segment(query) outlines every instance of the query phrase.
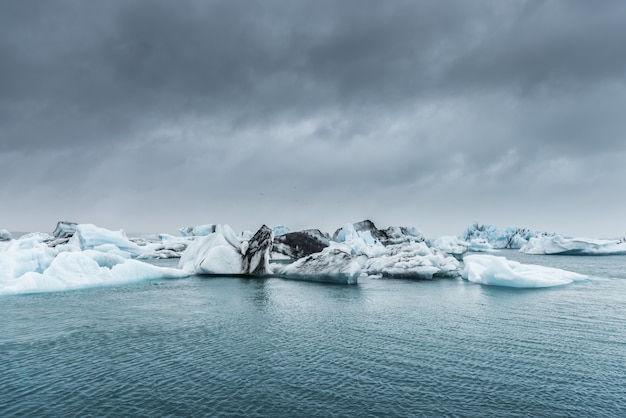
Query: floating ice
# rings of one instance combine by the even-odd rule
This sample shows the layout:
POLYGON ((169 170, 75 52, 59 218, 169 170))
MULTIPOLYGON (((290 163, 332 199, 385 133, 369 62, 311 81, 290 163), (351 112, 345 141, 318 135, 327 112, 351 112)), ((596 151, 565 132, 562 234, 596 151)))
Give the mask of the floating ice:
MULTIPOLYGON (((371 220, 365 220, 353 224, 349 224, 354 231, 361 235, 369 232, 370 236, 384 245, 389 245, 410 242, 417 242, 424 241, 425 239, 422 233, 413 227, 390 227, 384 230, 379 230, 371 220)), ((352 234, 352 231, 345 229, 347 225, 339 229, 333 234, 333 240, 339 242, 344 242, 346 237, 342 236, 346 233, 352 234)))
POLYGON ((272 255, 272 259, 298 259, 319 252, 330 245, 330 237, 316 228, 297 232, 290 232, 279 236, 275 236, 272 255))
POLYGON ((586 279, 587 277, 580 274, 559 269, 529 264, 524 264, 514 261, 507 260, 505 257, 479 254, 481 255, 471 255, 464 257, 465 268, 462 273, 463 278, 469 281, 482 284, 489 285, 523 288, 532 288, 558 286, 568 284, 572 282, 586 279))
POLYGON ((524 246, 520 250, 520 252, 531 254, 540 254, 581 255, 622 255, 626 254, 626 239, 605 240, 584 238, 567 238, 559 235, 546 237, 537 237, 533 238, 524 246))
POLYGON ((140 255, 143 251, 139 246, 128 239, 123 231, 113 231, 103 228, 98 227, 92 224, 80 224, 76 226, 76 231, 68 243, 68 245, 80 248, 82 250, 88 250, 93 249, 104 252, 112 252, 119 255, 127 256, 127 257, 140 255))
POLYGON ((207 236, 197 238, 183 253, 179 264, 180 268, 190 273, 214 275, 263 275, 272 273, 269 264, 269 260, 272 247, 273 234, 271 229, 264 225, 259 230, 249 241, 240 241, 235 232, 227 225, 217 225, 215 232, 207 236))
POLYGON ((0 241, 9 241, 12 239, 12 235, 11 234, 8 230, 4 229, 0 229, 0 241))
POLYGON ((278 225, 273 228, 273 232, 275 237, 281 236, 291 232, 291 230, 289 227, 282 225, 278 225))
POLYGON ((476 222, 467 227, 465 231, 460 236, 461 240, 469 242, 477 238, 485 240, 496 249, 518 249, 527 243, 529 239, 538 236, 549 235, 545 233, 524 228, 520 228, 512 226, 502 229, 492 225, 482 225, 476 222))
POLYGON ((383 277, 402 278, 431 279, 435 276, 440 277, 445 277, 458 276, 460 265, 456 259, 448 254, 433 248, 429 248, 424 242, 413 242, 415 243, 391 245, 387 246, 384 254, 366 260, 364 264, 364 269, 368 275, 382 275, 383 277))
POLYGON ((436 248, 440 250, 449 254, 457 255, 461 255, 468 251, 470 246, 468 242, 462 240, 457 236, 453 236, 450 235, 446 236, 442 236, 436 239, 431 243, 431 247, 436 248))
POLYGON ((188 227, 180 228, 179 229, 180 234, 185 237, 202 236, 206 236, 212 234, 216 229, 216 225, 212 224, 201 225, 192 227, 188 227))
POLYGON ((189 273, 206 274, 216 274, 233 275, 242 274, 242 263, 241 242, 237 239, 234 231, 227 225, 216 225, 216 231, 210 235, 197 237, 187 248, 183 253, 179 262, 179 268, 189 273))
POLYGON ((125 283, 151 279, 179 278, 189 275, 180 270, 154 266, 140 261, 126 259, 117 255, 107 254, 92 250, 73 252, 62 252, 53 257, 54 250, 44 245, 39 245, 27 250, 22 250, 12 253, 0 253, 0 294, 15 294, 65 290, 125 283))
POLYGON ((334 241, 347 245, 351 250, 352 255, 355 256, 364 255, 368 257, 374 257, 385 253, 385 247, 379 240, 373 237, 371 230, 363 230, 360 232, 356 230, 353 224, 348 223, 343 227, 335 232, 333 236, 334 241))
POLYGON ((344 246, 337 246, 333 245, 324 249, 320 252, 308 256, 300 259, 288 265, 277 266, 275 273, 280 276, 285 278, 301 280, 348 284, 356 284, 361 272, 361 265, 350 252, 350 249, 344 246))

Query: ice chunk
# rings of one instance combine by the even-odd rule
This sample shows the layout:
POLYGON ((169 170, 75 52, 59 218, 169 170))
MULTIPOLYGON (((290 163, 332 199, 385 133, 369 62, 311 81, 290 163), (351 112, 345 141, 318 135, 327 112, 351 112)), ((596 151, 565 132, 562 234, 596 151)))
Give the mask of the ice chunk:
POLYGON ((520 252, 531 254, 550 254, 573 255, 622 255, 626 254, 626 239, 605 240, 584 238, 567 238, 560 235, 554 236, 545 236, 532 238, 527 244, 520 249, 520 252))
POLYGON ((544 232, 535 231, 525 228, 520 228, 512 226, 502 229, 492 225, 482 225, 476 222, 467 227, 460 237, 461 240, 469 242, 477 238, 485 240, 497 249, 518 249, 527 243, 529 239, 538 236, 551 235, 544 232))
POLYGON ((96 249, 107 252, 114 252, 118 254, 128 254, 134 256, 139 256, 142 252, 141 248, 127 238, 123 231, 113 231, 98 227, 92 224, 80 224, 76 226, 76 231, 68 243, 68 245, 76 247, 85 250, 96 249))
POLYGON ((321 251, 325 248, 329 246, 330 240, 327 234, 322 233, 320 230, 304 230, 306 231, 291 232, 275 237, 272 256, 273 259, 287 258, 288 259, 298 259, 321 251))
MULTIPOLYGON (((14 294, 65 290, 125 283, 150 279, 180 278, 189 275, 181 270, 159 267, 135 260, 130 260, 111 254, 106 254, 96 251, 89 250, 77 252, 60 252, 44 269, 28 263, 23 264, 21 271, 14 270, 8 275, 5 270, 0 276, 0 294, 14 294)), ((33 257, 32 250, 21 251, 33 257)), ((37 247, 39 251, 44 251, 44 247, 37 247)), ((46 245, 47 251, 51 251, 46 245)))
MULTIPOLYGON (((424 241, 425 239, 422 233, 415 228, 411 227, 390 227, 385 230, 379 230, 371 220, 365 220, 349 225, 360 235, 368 232, 372 237, 384 245, 389 245, 415 241, 416 242, 424 241)), ((352 231, 346 231, 346 226, 337 230, 333 235, 333 240, 339 242, 344 242, 345 238, 341 235, 352 231)))
POLYGON ((273 232, 275 237, 281 236, 291 232, 291 230, 289 227, 282 225, 278 225, 273 228, 273 232))
POLYGON ((348 284, 356 284, 361 272, 361 265, 350 252, 349 248, 341 248, 338 246, 332 246, 326 248, 322 251, 300 259, 291 264, 276 267, 276 274, 282 277, 291 279, 348 284))
POLYGON ((391 245, 386 247, 386 252, 383 254, 365 261, 364 269, 368 275, 381 275, 385 277, 400 278, 431 279, 434 277, 447 277, 458 276, 460 267, 459 262, 453 257, 446 253, 433 248, 429 248, 424 242, 414 242, 414 243, 391 245))
POLYGON ((550 287, 568 284, 574 281, 583 280, 587 278, 586 276, 576 273, 564 270, 529 264, 524 264, 514 261, 507 260, 505 257, 479 254, 481 255, 469 255, 464 258, 465 267, 462 273, 463 278, 469 281, 482 284, 489 285, 523 288, 550 287))
POLYGON ((180 234, 185 237, 200 236, 206 236, 214 233, 216 229, 216 225, 212 224, 201 225, 192 227, 188 227, 180 228, 179 229, 180 234))
POLYGON ((12 235, 11 234, 8 230, 4 229, 0 229, 0 241, 9 241, 12 239, 12 235))
POLYGON ((436 239, 432 242, 431 247, 436 248, 440 250, 449 254, 457 255, 461 255, 469 250, 470 244, 456 236, 449 235, 447 236, 442 236, 436 239))
POLYGON ((258 276, 269 274, 271 274, 271 270, 269 262, 273 244, 273 230, 264 225, 262 226, 249 241, 243 259, 243 273, 246 274, 258 276))
POLYGON ((182 254, 179 267, 184 270, 191 273, 215 275, 263 275, 270 274, 269 257, 271 252, 273 238, 272 230, 263 225, 249 241, 240 241, 235 232, 227 225, 217 225, 215 232, 209 235, 196 238, 182 254))
POLYGON ((241 242, 237 239, 234 231, 227 225, 216 225, 215 232, 209 235, 199 237, 191 243, 183 253, 179 263, 179 268, 190 273, 224 275, 237 275, 242 274, 242 265, 241 242))
POLYGON ((356 256, 363 255, 370 257, 374 257, 385 253, 385 247, 381 242, 372 235, 372 231, 363 229, 360 232, 356 230, 353 224, 348 223, 334 233, 333 238, 334 241, 347 245, 351 250, 352 255, 356 256))

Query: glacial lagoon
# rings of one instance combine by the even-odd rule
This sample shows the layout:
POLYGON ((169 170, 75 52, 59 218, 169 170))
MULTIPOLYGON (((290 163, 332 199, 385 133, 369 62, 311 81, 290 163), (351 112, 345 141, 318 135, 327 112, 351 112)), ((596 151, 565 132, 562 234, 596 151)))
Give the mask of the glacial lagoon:
MULTIPOLYGON (((519 289, 480 285, 457 278, 410 280, 361 277, 357 285, 337 285, 270 278, 212 277, 194 275, 178 279, 154 279, 134 283, 61 292, 1 296, 0 305, 0 416, 489 416, 626 416, 626 256, 540 256, 505 250, 499 253, 508 259, 569 270, 590 276, 588 280, 543 289, 519 289)), ((161 260, 151 263, 175 268, 177 260, 161 260)))

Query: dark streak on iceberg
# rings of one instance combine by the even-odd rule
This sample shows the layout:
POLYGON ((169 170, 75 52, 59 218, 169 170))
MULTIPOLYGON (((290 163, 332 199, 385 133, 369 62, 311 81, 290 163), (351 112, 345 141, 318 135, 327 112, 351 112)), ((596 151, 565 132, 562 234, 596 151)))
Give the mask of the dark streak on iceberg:
POLYGON ((248 247, 243 257, 243 273, 255 276, 261 276, 271 273, 269 262, 273 244, 273 230, 264 225, 260 228, 248 242, 248 247))
POLYGON ((282 254, 292 259, 298 259, 321 251, 329 245, 329 237, 316 228, 312 230, 308 230, 296 232, 291 232, 278 236, 274 238, 274 246, 273 251, 277 253, 282 254))

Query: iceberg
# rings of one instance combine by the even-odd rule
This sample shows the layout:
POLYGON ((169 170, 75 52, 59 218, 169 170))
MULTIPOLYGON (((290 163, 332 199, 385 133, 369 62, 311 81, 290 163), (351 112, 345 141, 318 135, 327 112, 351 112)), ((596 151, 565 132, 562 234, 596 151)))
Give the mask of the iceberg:
POLYGON ((269 263, 273 244, 273 230, 264 225, 253 235, 253 237, 248 241, 246 250, 243 256, 243 261, 242 265, 244 274, 259 276, 270 274, 271 270, 269 263))
POLYGON ((333 241, 343 244, 350 248, 352 255, 356 256, 363 255, 369 258, 385 254, 385 247, 379 239, 375 238, 372 234, 373 229, 360 228, 359 232, 354 225, 349 223, 337 230, 333 236, 333 241))
POLYGON ((271 274, 271 267, 269 263, 273 239, 273 231, 264 224, 249 241, 241 241, 229 225, 216 225, 216 231, 209 235, 196 238, 183 253, 179 262, 179 268, 190 273, 213 275, 262 275, 271 274))
POLYGON ((626 238, 608 240, 581 238, 567 238, 560 235, 554 236, 545 236, 532 238, 527 244, 520 248, 520 252, 528 254, 565 255, 626 255, 626 238))
POLYGON ((452 256, 444 252, 434 248, 430 248, 423 242, 416 242, 408 244, 387 245, 385 253, 375 257, 367 259, 364 264, 364 270, 369 275, 379 275, 383 277, 396 278, 431 279, 434 277, 453 277, 458 276, 460 268, 459 262, 452 256))
POLYGON ((544 232, 535 231, 525 228, 520 228, 512 226, 502 229, 492 225, 482 225, 476 222, 467 227, 465 231, 460 235, 460 239, 467 242, 470 242, 475 239, 481 239, 492 245, 496 249, 519 249, 528 242, 531 238, 539 236, 546 236, 551 235, 544 232))
POLYGON ((326 234, 316 229, 303 230, 305 231, 290 232, 274 237, 272 259, 299 259, 315 253, 320 252, 330 244, 330 237, 326 234))
POLYGON ((209 235, 197 237, 188 247, 181 256, 179 263, 179 268, 186 272, 199 274, 234 275, 242 274, 242 263, 241 242, 236 236, 235 232, 227 225, 216 225, 215 232, 209 235))
POLYGON ((53 250, 44 245, 10 254, 10 268, 5 269, 7 264, 6 253, 0 253, 0 291, 1 295, 67 290, 90 287, 127 283, 152 279, 185 278, 188 274, 180 270, 154 266, 140 261, 127 259, 123 257, 92 250, 73 252, 62 252, 53 257, 53 250))
POLYGON ((522 288, 533 288, 557 286, 568 284, 577 281, 587 279, 587 276, 564 270, 529 264, 524 264, 514 261, 508 260, 504 257, 490 255, 478 254, 465 256, 463 260, 465 266, 462 273, 462 277, 471 282, 489 285, 522 288))
POLYGON ((469 249, 471 245, 467 242, 462 240, 457 236, 450 235, 446 236, 442 236, 436 239, 431 243, 431 247, 452 255, 459 256, 470 250, 469 249))
POLYGON ((378 229, 372 221, 366 220, 352 224, 347 224, 351 225, 351 229, 346 229, 347 225, 337 230, 335 232, 332 239, 337 242, 343 242, 346 240, 341 236, 347 233, 352 233, 352 229, 360 235, 364 235, 365 233, 369 233, 371 237, 378 241, 384 245, 398 244, 415 241, 418 242, 426 240, 422 233, 413 227, 390 227, 384 230, 378 229))
POLYGON ((4 229, 0 229, 0 241, 8 241, 12 240, 12 235, 8 230, 4 229))
POLYGON ((140 255, 143 251, 139 246, 128 239, 123 231, 113 231, 103 228, 98 227, 92 224, 79 224, 67 244, 69 246, 78 248, 81 250, 95 250, 103 252, 109 252, 118 254, 127 258, 140 255))
POLYGON ((275 237, 281 236, 286 234, 292 232, 290 228, 286 226, 282 225, 278 225, 273 228, 273 232, 275 237))
POLYGON ((206 236, 211 234, 216 231, 216 225, 212 224, 207 224, 191 227, 178 228, 181 236, 185 237, 206 236))
POLYGON ((361 265, 355 258, 347 247, 334 245, 323 249, 321 252, 312 254, 287 265, 277 266, 275 273, 280 277, 290 279, 323 282, 343 284, 356 284, 361 272, 361 265))

